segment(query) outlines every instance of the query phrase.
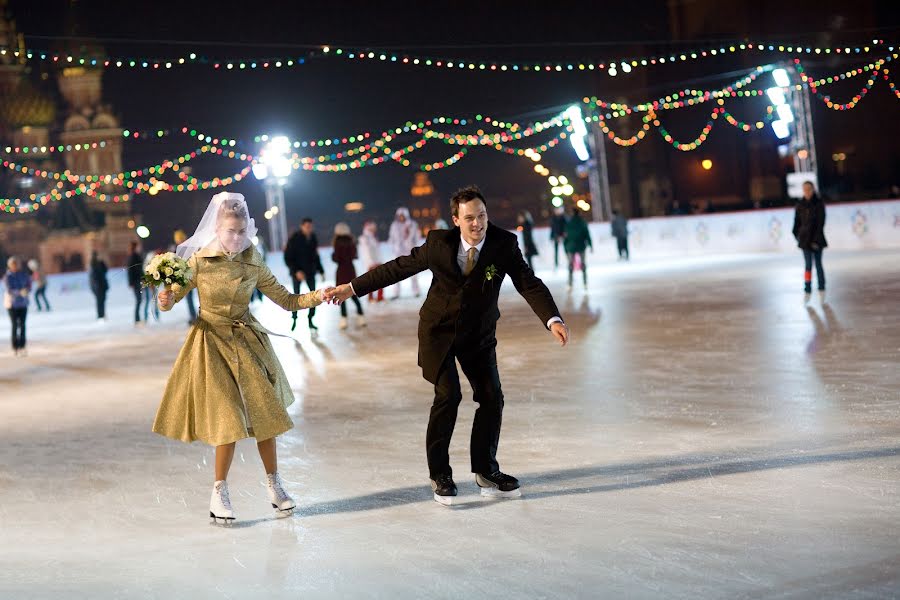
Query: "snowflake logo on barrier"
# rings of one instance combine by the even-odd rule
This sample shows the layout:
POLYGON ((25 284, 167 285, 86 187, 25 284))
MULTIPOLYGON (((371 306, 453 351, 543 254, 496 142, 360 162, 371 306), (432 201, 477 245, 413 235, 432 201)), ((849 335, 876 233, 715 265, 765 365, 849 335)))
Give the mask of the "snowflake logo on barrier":
POLYGON ((776 217, 771 217, 769 224, 769 236, 772 241, 776 244, 778 244, 783 234, 783 230, 782 223, 780 219, 776 217))
POLYGON ((867 218, 863 210, 857 209, 853 216, 852 223, 852 228, 855 234, 860 238, 864 236, 868 231, 867 218))
POLYGON ((705 223, 701 222, 697 224, 696 234, 697 240, 701 245, 705 245, 709 240, 710 236, 709 235, 708 229, 705 223))

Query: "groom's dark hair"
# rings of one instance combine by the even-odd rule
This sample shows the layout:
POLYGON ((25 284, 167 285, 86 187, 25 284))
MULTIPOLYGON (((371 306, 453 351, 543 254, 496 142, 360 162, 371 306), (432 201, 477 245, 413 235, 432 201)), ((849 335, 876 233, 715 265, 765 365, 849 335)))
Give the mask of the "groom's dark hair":
POLYGON ((455 192, 451 198, 450 205, 452 217, 458 217, 458 211, 460 203, 464 204, 472 200, 479 199, 486 205, 486 201, 479 188, 475 185, 471 185, 460 189, 455 192))

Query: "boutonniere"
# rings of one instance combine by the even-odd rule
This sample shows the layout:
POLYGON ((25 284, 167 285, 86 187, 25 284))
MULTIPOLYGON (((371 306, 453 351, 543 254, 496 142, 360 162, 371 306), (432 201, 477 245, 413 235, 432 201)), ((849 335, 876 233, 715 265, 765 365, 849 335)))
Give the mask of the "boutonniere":
POLYGON ((484 273, 483 290, 485 284, 490 281, 493 286, 493 280, 497 275, 498 272, 496 266, 493 264, 489 264, 485 269, 484 273))

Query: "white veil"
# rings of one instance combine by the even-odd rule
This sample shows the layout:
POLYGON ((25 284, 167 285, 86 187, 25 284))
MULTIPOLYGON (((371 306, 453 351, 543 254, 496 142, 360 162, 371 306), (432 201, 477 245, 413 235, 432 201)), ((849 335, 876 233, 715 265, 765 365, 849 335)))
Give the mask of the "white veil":
POLYGON ((239 216, 245 216, 247 220, 246 232, 236 253, 243 252, 252 244, 252 239, 258 234, 254 219, 250 218, 247 205, 242 194, 227 192, 221 192, 213 196, 194 234, 182 243, 177 246, 176 254, 187 261, 196 252, 214 243, 217 251, 225 252, 217 238, 217 224, 220 217, 226 214, 233 214, 239 216))

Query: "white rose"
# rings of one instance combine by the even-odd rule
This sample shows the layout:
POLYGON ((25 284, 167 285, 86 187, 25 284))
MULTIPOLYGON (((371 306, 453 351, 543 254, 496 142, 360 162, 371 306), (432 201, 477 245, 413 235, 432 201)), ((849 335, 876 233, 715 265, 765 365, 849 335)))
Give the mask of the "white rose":
POLYGON ((156 280, 160 280, 160 273, 158 272, 153 272, 152 274, 154 279, 156 280))
POLYGON ((174 271, 171 267, 166 267, 164 270, 165 274, 169 276, 173 275, 174 271))

